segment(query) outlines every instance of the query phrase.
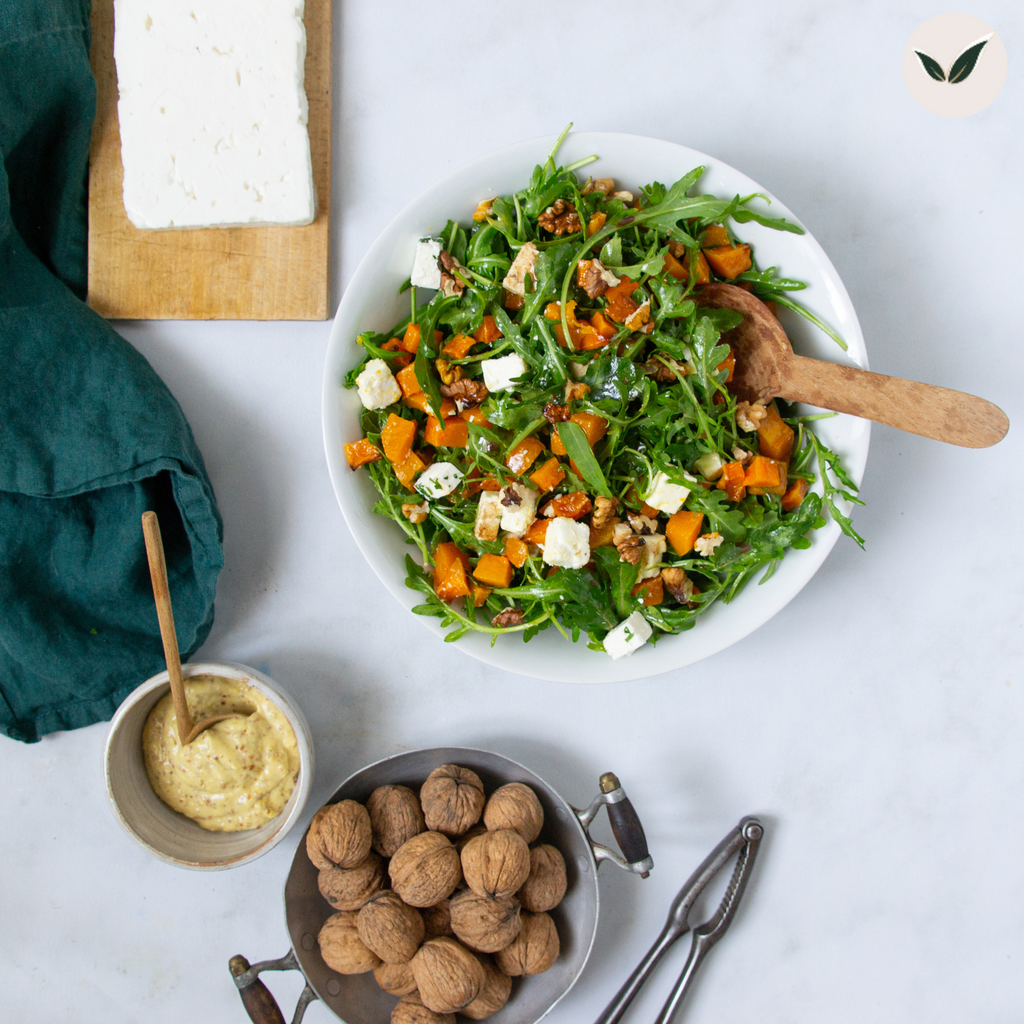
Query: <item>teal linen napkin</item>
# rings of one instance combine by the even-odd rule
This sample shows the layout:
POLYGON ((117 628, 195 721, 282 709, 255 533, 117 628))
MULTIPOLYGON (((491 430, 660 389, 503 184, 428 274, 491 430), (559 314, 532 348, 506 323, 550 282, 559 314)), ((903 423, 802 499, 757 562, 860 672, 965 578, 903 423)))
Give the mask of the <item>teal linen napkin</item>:
POLYGON ((179 405, 145 359, 83 303, 86 278, 86 180, 90 132, 95 110, 95 87, 89 63, 89 0, 0 0, 0 357, 0 733, 31 743, 47 733, 109 719, 128 692, 164 666, 140 523, 142 511, 155 509, 161 521, 179 643, 184 658, 198 648, 211 629, 216 580, 223 563, 221 522, 203 460, 179 405))

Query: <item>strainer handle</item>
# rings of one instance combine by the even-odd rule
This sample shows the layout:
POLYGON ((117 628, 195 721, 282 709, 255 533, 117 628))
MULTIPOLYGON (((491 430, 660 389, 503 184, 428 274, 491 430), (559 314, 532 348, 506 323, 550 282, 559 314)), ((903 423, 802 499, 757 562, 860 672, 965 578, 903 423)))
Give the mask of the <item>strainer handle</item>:
MULTIPOLYGON (((302 970, 292 949, 286 956, 277 960, 263 961, 251 966, 244 956, 236 955, 229 960, 229 968, 247 1013, 254 1024, 285 1024, 285 1019, 274 997, 258 977, 262 970, 302 970)), ((300 1024, 308 1005, 318 997, 307 982, 299 998, 291 1024, 300 1024)))

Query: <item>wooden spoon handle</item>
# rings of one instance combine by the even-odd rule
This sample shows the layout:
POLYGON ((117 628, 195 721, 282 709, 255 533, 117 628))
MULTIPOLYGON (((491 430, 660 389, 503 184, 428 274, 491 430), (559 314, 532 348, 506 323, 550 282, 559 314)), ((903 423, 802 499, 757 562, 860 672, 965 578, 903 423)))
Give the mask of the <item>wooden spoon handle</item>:
POLYGON ((193 724, 186 698, 167 576, 164 552, 158 519, 154 512, 148 511, 141 516, 151 578, 170 684, 180 742, 185 745, 192 730, 193 724))
POLYGON ((787 399, 858 416, 906 431, 941 441, 966 447, 980 448, 994 445, 1004 437, 1010 425, 1006 413, 990 402, 966 393, 794 355, 786 359, 781 369, 783 378, 780 394, 787 399))

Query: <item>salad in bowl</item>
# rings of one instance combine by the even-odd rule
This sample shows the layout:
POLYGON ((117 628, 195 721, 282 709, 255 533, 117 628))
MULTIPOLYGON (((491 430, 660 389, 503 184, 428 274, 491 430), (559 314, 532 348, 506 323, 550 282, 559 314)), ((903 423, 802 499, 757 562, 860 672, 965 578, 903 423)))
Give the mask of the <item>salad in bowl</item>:
POLYGON ((729 392, 734 360, 728 337, 740 314, 700 304, 702 284, 728 280, 844 347, 842 337, 820 316, 794 299, 804 284, 765 264, 746 233, 804 235, 796 221, 769 210, 763 194, 716 196, 699 191, 707 168, 699 164, 666 185, 655 180, 637 187, 616 177, 586 173, 596 156, 557 164, 562 139, 515 191, 483 196, 414 244, 409 277, 397 285, 406 309, 381 329, 361 329, 339 384, 359 397, 359 417, 339 425, 346 466, 370 481, 374 513, 391 521, 391 552, 416 600, 411 611, 433 619, 448 639, 503 644, 548 633, 616 660, 696 627, 714 610, 734 602, 756 576, 764 585, 785 561, 808 550, 818 531, 857 537, 848 515, 867 444, 847 468, 815 416, 781 402, 747 403, 729 392))

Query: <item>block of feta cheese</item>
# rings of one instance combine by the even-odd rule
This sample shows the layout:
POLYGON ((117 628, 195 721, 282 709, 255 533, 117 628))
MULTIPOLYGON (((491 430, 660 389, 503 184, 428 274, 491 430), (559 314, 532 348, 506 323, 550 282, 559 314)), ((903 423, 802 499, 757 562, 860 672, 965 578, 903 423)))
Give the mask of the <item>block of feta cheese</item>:
POLYGON ((114 0, 114 53, 118 83, 118 113, 123 169, 123 199, 128 219, 138 228, 153 229, 310 224, 315 212, 304 78, 306 43, 301 0, 114 0))
MULTIPOLYGON (((662 512, 670 515, 680 510, 690 492, 690 488, 673 483, 664 472, 659 471, 654 475, 649 492, 643 499, 648 504, 662 512)), ((685 478, 697 482, 687 474, 684 474, 685 478)))
POLYGON ((539 492, 518 482, 512 482, 499 492, 502 511, 500 528, 520 538, 527 531, 535 519, 540 496, 539 492))
POLYGON ((543 550, 543 561, 548 565, 574 569, 581 569, 589 562, 591 555, 589 525, 564 517, 557 517, 552 519, 545 534, 543 550))
POLYGON ((371 410, 383 408, 400 400, 402 396, 401 390, 384 359, 376 358, 368 361, 362 371, 356 378, 357 392, 364 407, 371 410))
POLYGON ((437 261, 441 250, 440 242, 431 238, 423 238, 418 241, 414 257, 413 265, 410 277, 410 282, 413 287, 423 287, 437 290, 441 287, 441 271, 437 261))
POLYGON ((489 392, 508 390, 515 387, 513 381, 526 373, 527 367, 524 361, 518 354, 513 353, 505 356, 485 360, 480 364, 484 378, 484 382, 489 392))
POLYGON ((503 512, 500 491, 481 491, 474 523, 474 536, 480 541, 493 541, 497 539, 503 512))
POLYGON ((439 462, 431 465, 417 478, 414 487, 427 498, 435 498, 448 495, 459 486, 463 478, 463 473, 454 464, 447 462, 439 462))
POLYGON ((605 650, 614 660, 631 654, 645 644, 652 634, 652 627, 638 610, 634 612, 610 631, 604 639, 603 643, 605 650))

